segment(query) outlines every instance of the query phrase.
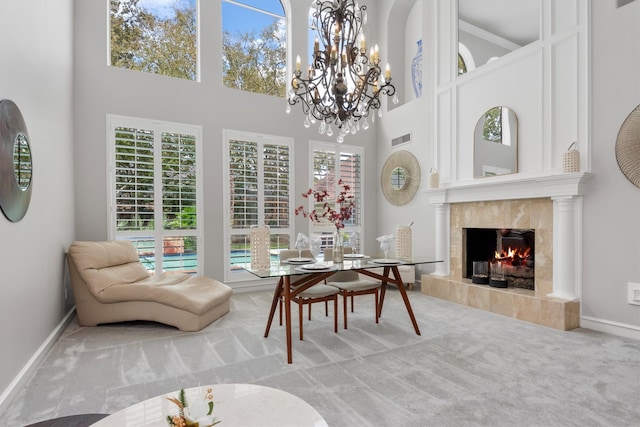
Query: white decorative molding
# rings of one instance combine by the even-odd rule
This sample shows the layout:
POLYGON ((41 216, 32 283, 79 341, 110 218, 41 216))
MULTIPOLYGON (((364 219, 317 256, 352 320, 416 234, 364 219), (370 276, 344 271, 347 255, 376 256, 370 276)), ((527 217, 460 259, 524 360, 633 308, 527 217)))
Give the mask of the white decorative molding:
POLYGON ((554 264, 553 275, 553 292, 547 296, 568 300, 574 300, 578 299, 574 267, 576 262, 575 221, 576 197, 572 196, 552 196, 554 207, 554 223, 553 228, 554 232, 553 259, 554 264))
POLYGON ((450 204, 436 204, 435 229, 435 243, 436 241, 435 253, 436 259, 443 260, 445 261, 441 263, 436 263, 436 269, 433 274, 440 276, 448 276, 450 272, 449 235, 448 231, 450 227, 450 204))
POLYGON ((640 340, 640 327, 633 325, 587 316, 581 316, 580 323, 581 327, 597 331, 604 333, 618 336, 638 340, 640 340))
POLYGON ((471 181, 467 181, 436 189, 427 189, 423 190, 427 195, 430 204, 475 202, 497 200, 508 200, 538 198, 547 198, 581 196, 586 191, 587 183, 594 174, 583 172, 572 173, 516 178, 511 175, 487 178, 481 178, 471 181))

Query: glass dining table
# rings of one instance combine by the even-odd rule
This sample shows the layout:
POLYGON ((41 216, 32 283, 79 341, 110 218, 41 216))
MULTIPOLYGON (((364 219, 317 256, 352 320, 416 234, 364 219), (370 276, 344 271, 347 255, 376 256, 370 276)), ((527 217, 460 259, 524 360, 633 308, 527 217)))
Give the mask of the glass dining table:
POLYGON ((444 262, 440 260, 419 257, 409 260, 397 260, 381 258, 373 258, 369 256, 356 254, 345 254, 344 263, 322 262, 311 259, 298 262, 289 260, 281 261, 272 261, 269 269, 252 269, 248 262, 243 268, 247 271, 260 278, 273 278, 277 280, 264 337, 268 336, 279 300, 283 299, 285 315, 285 324, 287 352, 287 361, 290 365, 293 359, 292 355, 291 308, 291 300, 298 294, 328 278, 339 271, 354 270, 359 273, 381 281, 380 297, 377 309, 381 317, 387 285, 392 284, 397 286, 416 334, 421 334, 398 267, 404 265, 417 265, 444 262), (383 269, 381 275, 379 269, 383 269))

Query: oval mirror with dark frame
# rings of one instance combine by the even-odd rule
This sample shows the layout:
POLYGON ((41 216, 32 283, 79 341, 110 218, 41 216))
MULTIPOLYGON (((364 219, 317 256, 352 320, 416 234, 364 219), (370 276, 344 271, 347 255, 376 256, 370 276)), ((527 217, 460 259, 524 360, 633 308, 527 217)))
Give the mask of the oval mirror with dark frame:
POLYGON ((0 101, 0 182, 4 183, 0 187, 0 208, 8 220, 16 222, 21 220, 27 212, 31 197, 33 169, 31 148, 25 122, 19 109, 14 102, 5 99, 0 101))
POLYGON ((541 5, 541 0, 458 0, 458 75, 464 74, 489 62, 516 50, 540 39, 541 5))
POLYGON ((517 154, 517 117, 514 111, 504 106, 497 106, 486 111, 477 121, 474 131, 474 165, 473 176, 476 178, 516 173, 518 161, 517 154))

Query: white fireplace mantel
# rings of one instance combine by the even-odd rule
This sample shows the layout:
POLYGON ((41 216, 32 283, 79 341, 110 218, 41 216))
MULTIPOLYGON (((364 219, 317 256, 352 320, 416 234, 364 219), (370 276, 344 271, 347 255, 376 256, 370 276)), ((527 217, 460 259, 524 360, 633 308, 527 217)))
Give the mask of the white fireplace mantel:
POLYGON ((553 237, 553 292, 548 296, 568 300, 578 300, 581 287, 581 244, 582 236, 575 230, 582 230, 581 199, 586 191, 587 183, 594 175, 586 172, 572 173, 530 177, 504 176, 479 179, 441 188, 424 190, 428 196, 429 203, 436 207, 435 224, 435 256, 446 261, 436 267, 435 275, 446 276, 450 274, 450 244, 449 237, 450 215, 449 204, 458 203, 543 198, 551 198, 554 204, 553 237))
POLYGON ((537 198, 547 197, 551 198, 579 196, 584 194, 588 182, 593 174, 585 172, 571 173, 529 177, 502 176, 482 178, 436 189, 423 190, 428 194, 429 204, 457 203, 499 200, 507 200, 537 198))

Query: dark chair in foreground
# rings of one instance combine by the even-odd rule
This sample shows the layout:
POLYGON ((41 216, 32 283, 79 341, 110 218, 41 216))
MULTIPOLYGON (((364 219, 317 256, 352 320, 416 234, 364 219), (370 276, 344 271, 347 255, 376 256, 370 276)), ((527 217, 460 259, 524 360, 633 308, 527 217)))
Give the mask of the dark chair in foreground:
POLYGON ((27 427, 88 427, 108 416, 108 414, 82 414, 78 415, 67 416, 40 422, 26 426, 27 427))

